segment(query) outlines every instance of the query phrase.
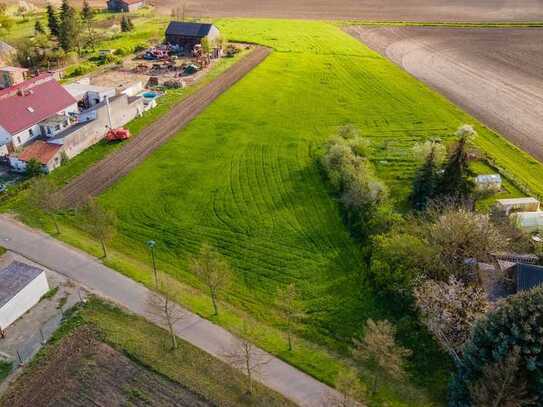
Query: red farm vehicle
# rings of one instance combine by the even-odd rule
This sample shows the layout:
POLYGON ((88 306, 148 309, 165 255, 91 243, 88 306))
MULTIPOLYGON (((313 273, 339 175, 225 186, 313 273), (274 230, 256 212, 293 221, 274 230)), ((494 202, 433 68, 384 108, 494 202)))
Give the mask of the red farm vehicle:
POLYGON ((126 140, 130 138, 130 134, 129 130, 122 128, 118 128, 116 129, 111 129, 107 132, 106 136, 106 140, 109 142, 118 141, 122 141, 126 140))

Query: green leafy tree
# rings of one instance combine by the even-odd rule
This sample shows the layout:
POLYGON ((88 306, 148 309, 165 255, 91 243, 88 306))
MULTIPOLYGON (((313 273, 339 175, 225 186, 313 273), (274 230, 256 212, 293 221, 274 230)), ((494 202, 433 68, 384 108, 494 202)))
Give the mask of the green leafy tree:
POLYGON ((87 0, 84 0, 81 12, 81 19, 84 24, 86 28, 86 35, 85 46, 89 47, 94 50, 96 46, 97 35, 95 30, 93 26, 94 18, 94 12, 87 0))
POLYGON ((50 34, 55 37, 58 38, 60 37, 60 25, 58 16, 56 10, 52 4, 48 3, 47 6, 46 10, 47 14, 47 21, 50 34))
POLYGON ((480 400, 484 393, 494 393, 500 381, 510 389, 518 383, 523 383, 522 393, 515 396, 514 402, 508 404, 506 398, 511 395, 488 394, 494 402, 486 405, 491 406, 516 406, 541 405, 543 398, 543 354, 541 326, 543 326, 543 287, 537 288, 511 296, 476 324, 470 340, 465 345, 460 367, 449 389, 449 405, 453 407, 471 407, 476 399, 480 400), (501 365, 504 376, 498 377, 489 373, 501 365), (507 369, 514 371, 515 379, 507 378, 507 369))
POLYGON ((198 256, 190 260, 190 270, 208 287, 215 315, 219 315, 218 298, 221 292, 229 283, 231 275, 229 266, 219 254, 219 253, 212 248, 207 244, 203 244, 201 248, 198 256))
POLYGON ((60 18, 59 37, 60 45, 67 52, 77 49, 80 53, 80 34, 81 22, 77 11, 69 4, 68 0, 63 0, 61 7, 60 18))
POLYGON ((423 165, 417 172, 413 184, 410 200, 413 209, 420 211, 426 209, 427 206, 430 200, 434 198, 439 179, 439 171, 436 154, 436 149, 432 148, 427 156, 423 165))
POLYGON ((387 320, 379 321, 375 321, 368 319, 366 323, 364 336, 360 339, 354 338, 353 356, 364 365, 367 366, 374 371, 374 377, 372 389, 372 393, 377 392, 378 380, 378 376, 386 376, 398 380, 404 379, 406 373, 404 369, 405 359, 410 356, 412 352, 408 349, 396 344, 395 339, 396 331, 394 326, 387 320))
POLYGON ((327 407, 357 407, 361 405, 358 400, 363 399, 364 391, 359 378, 356 369, 352 368, 348 368, 346 369, 342 369, 338 374, 336 378, 335 385, 337 392, 332 392, 325 398, 324 403, 327 407))
POLYGON ((116 232, 117 219, 114 212, 105 208, 99 204, 97 200, 91 198, 88 202, 84 210, 85 227, 91 236, 100 242, 102 249, 104 258, 108 256, 106 245, 114 236, 116 232))
POLYGON ((460 127, 456 134, 460 138, 444 166, 443 173, 436 190, 437 194, 441 197, 447 197, 456 201, 461 202, 470 196, 474 188, 474 184, 469 175, 469 159, 468 144, 470 139, 474 137, 476 133, 471 126, 464 125, 460 127))
POLYGON ((25 173, 28 177, 34 177, 43 174, 43 169, 42 165, 38 160, 34 159, 30 159, 26 164, 25 173))
POLYGON ((31 181, 29 190, 28 201, 31 207, 42 210, 46 214, 51 217, 51 219, 54 223, 57 234, 60 234, 60 229, 56 215, 62 206, 62 198, 60 194, 56 192, 56 188, 52 182, 44 176, 40 176, 35 178, 31 181))
POLYGON ((121 24, 120 24, 122 33, 123 32, 128 32, 132 30, 134 26, 133 25, 131 20, 130 17, 127 16, 123 14, 121 18, 121 24))

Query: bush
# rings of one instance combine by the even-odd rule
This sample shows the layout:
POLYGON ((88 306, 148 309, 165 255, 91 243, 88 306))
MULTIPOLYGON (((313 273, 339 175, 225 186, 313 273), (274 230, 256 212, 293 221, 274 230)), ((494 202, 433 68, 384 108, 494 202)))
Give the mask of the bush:
POLYGON ((84 75, 94 70, 95 66, 90 63, 87 62, 72 66, 66 69, 65 74, 67 78, 74 77, 84 75))
MULTIPOLYGON (((480 382, 489 366, 497 366, 504 363, 513 355, 519 354, 518 369, 515 375, 516 380, 526 385, 527 397, 538 401, 533 405, 539 405, 543 400, 543 347, 541 342, 543 322, 543 286, 527 292, 510 297, 495 310, 477 324, 473 332, 472 337, 465 347, 461 366, 450 387, 450 405, 456 407, 470 407, 472 403, 470 389, 476 383, 480 382)), ((533 404, 515 404, 519 405, 531 405, 533 404)))
POLYGON ((140 52, 146 50, 148 48, 147 44, 143 43, 139 43, 141 44, 137 44, 134 48, 134 52, 140 52))

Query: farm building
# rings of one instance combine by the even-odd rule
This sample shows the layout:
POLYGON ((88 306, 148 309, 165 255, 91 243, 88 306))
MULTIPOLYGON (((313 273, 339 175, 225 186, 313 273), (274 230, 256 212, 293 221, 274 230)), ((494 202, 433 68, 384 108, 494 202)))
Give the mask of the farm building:
POLYGON ((129 12, 134 11, 145 6, 145 0, 107 0, 107 8, 109 11, 120 12, 129 12))
POLYGON ((496 205, 497 209, 507 215, 508 215, 515 211, 530 212, 534 212, 539 211, 540 203, 537 199, 529 197, 524 198, 504 199, 497 200, 496 205))
POLYGON ((480 175, 475 178, 475 182, 477 189, 482 190, 501 190, 502 180, 500 174, 491 174, 489 175, 480 175))
POLYGON ((0 270, 0 329, 4 330, 8 327, 31 308, 38 303, 40 299, 49 289, 46 275, 44 270, 20 262, 14 261, 5 268, 0 270))
POLYGON ((6 66, 0 68, 0 89, 4 89, 15 85, 24 81, 28 78, 28 69, 24 68, 16 67, 6 66))
POLYGON ((165 35, 167 43, 181 47, 185 53, 191 52, 196 45, 200 45, 204 39, 207 39, 211 49, 217 48, 220 37, 220 32, 217 27, 212 24, 196 23, 172 21, 167 27, 165 35))
POLYGON ((62 153, 60 145, 54 144, 41 140, 37 140, 17 154, 13 154, 9 156, 9 162, 12 169, 17 172, 24 172, 27 167, 27 163, 32 160, 39 162, 42 166, 43 173, 48 173, 60 166, 62 162, 62 153))
POLYGON ((512 216, 516 226, 520 229, 526 232, 530 233, 543 232, 543 211, 536 211, 532 212, 518 212, 513 214, 512 216))
POLYGON ((24 145, 42 135, 53 135, 65 129, 72 122, 74 115, 78 112, 77 101, 49 74, 42 74, 0 91, 0 152, 3 146, 7 147, 2 151, 13 152, 24 145))

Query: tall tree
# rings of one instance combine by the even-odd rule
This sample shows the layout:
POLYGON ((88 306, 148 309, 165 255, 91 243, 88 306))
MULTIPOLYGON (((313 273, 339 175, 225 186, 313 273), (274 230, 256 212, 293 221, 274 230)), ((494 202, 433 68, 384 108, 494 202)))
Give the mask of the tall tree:
POLYGON ((105 208, 99 204, 97 200, 91 197, 86 206, 84 212, 86 227, 85 227, 92 237, 93 237, 100 242, 102 249, 104 258, 107 257, 107 253, 106 244, 114 237, 116 230, 117 219, 114 212, 105 208))
POLYGON ((299 298, 298 292, 294 283, 291 283, 285 288, 278 289, 277 296, 277 302, 286 321, 287 325, 288 351, 292 351, 293 347, 292 342, 292 324, 303 317, 303 308, 299 298))
POLYGON ((471 138, 475 136, 475 131, 471 126, 465 125, 458 129, 456 133, 459 139, 452 153, 445 164, 441 178, 436 192, 441 196, 450 198, 460 202, 469 197, 474 187, 474 183, 469 177, 469 163, 468 144, 471 138))
POLYGON ((78 12, 70 5, 68 0, 63 0, 61 7, 60 18, 59 36, 60 45, 66 52, 71 51, 77 48, 78 54, 80 51, 80 28, 81 24, 78 12))
POLYGON ((60 37, 60 25, 56 10, 52 4, 48 3, 47 6, 47 17, 48 27, 51 35, 58 38, 60 37))
POLYGON ((121 32, 126 32, 130 31, 130 28, 127 17, 123 14, 121 17, 120 28, 121 26, 121 32))
POLYGON ((331 392, 325 397, 324 404, 328 407, 355 407, 360 406, 358 400, 362 399, 364 393, 356 369, 352 368, 344 369, 339 372, 336 378, 335 385, 337 392, 331 392))
POLYGON ((412 352, 408 349, 396 344, 395 339, 396 330, 390 322, 386 320, 380 321, 375 321, 368 319, 366 323, 364 336, 361 339, 353 338, 354 347, 353 350, 353 356, 362 363, 368 365, 375 371, 372 389, 372 393, 376 393, 379 373, 398 380, 402 379, 405 375, 404 365, 405 359, 410 356, 412 352))
POLYGON ((190 267, 192 272, 208 287, 210 294, 215 315, 218 315, 219 311, 218 306, 218 297, 220 293, 229 283, 231 275, 230 269, 227 263, 222 259, 218 253, 207 244, 202 244, 198 257, 190 259, 190 267))
POLYGON ((85 46, 89 46, 90 48, 94 50, 96 45, 96 32, 93 27, 94 16, 94 12, 87 0, 84 0, 83 5, 81 12, 81 18, 83 22, 86 27, 86 42, 85 46))
POLYGON ((432 147, 422 166, 417 172, 414 180, 410 199, 413 209, 420 211, 426 209, 427 206, 430 200, 434 197, 439 178, 439 174, 436 156, 436 151, 435 147, 432 147))
POLYGON ((61 209, 62 202, 62 198, 60 194, 56 193, 54 184, 44 176, 33 178, 30 185, 30 192, 28 197, 29 203, 32 207, 40 209, 49 216, 54 223, 57 234, 60 234, 60 228, 55 214, 61 209))

